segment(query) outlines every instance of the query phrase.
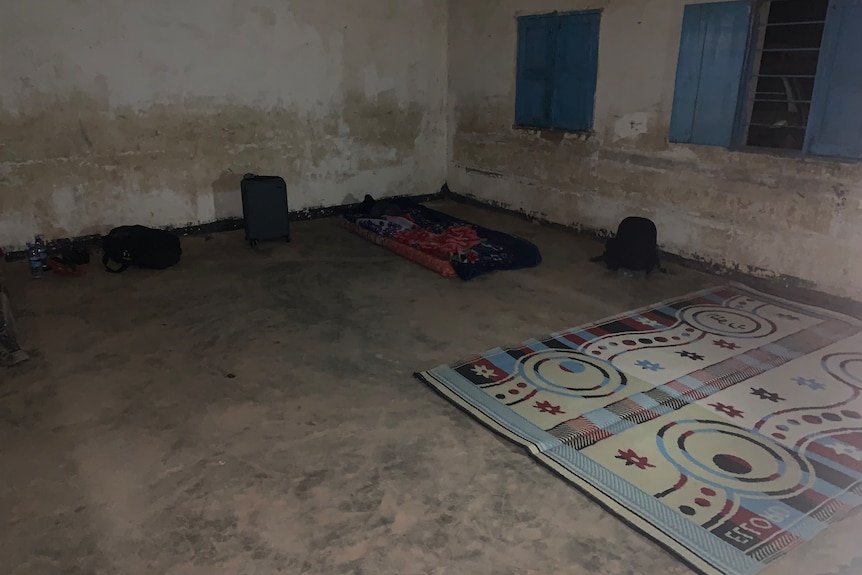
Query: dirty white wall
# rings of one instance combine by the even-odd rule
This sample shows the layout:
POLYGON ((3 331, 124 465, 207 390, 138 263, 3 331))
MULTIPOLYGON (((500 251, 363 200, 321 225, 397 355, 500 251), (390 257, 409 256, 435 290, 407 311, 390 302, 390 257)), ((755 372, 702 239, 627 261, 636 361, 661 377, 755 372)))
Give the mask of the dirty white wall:
POLYGON ((763 275, 785 275, 804 280, 803 284, 845 297, 862 298, 862 164, 798 159, 690 145, 671 145, 667 142, 683 8, 690 0, 464 0, 449 3, 449 56, 450 158, 448 178, 452 191, 522 211, 557 223, 611 231, 626 214, 652 217, 659 227, 660 245, 669 252, 763 275), (586 139, 568 135, 561 140, 513 128, 517 31, 515 16, 525 14, 602 8, 594 135, 586 139))
POLYGON ((178 2, 170 0, 45 0, 5 3, 0 28, 0 246, 19 246, 37 232, 52 238, 101 233, 118 224, 183 225, 241 216, 238 188, 242 173, 282 174, 288 182, 291 210, 361 201, 362 195, 426 194, 438 190, 445 177, 446 0, 204 0, 178 2))

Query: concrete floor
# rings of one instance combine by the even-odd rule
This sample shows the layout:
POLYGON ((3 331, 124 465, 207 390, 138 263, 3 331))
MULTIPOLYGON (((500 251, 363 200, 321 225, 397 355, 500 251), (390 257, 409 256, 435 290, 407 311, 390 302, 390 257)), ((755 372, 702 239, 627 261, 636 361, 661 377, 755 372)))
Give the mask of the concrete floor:
MULTIPOLYGON (((676 267, 646 282, 621 279, 586 259, 602 251, 595 241, 488 211, 442 202, 436 207, 530 239, 540 246, 546 262, 535 270, 500 272, 468 283, 442 278, 339 228, 333 219, 296 224, 293 244, 246 248, 240 232, 184 239, 184 262, 162 273, 135 269, 116 277, 93 267, 85 278, 29 280, 25 263, 11 265, 12 293, 24 347, 33 350, 33 360, 0 373, 0 561, 10 574, 175 574, 320 573, 411 574, 415 573, 648 574, 678 575, 689 571, 669 555, 412 378, 412 372, 454 361, 499 344, 509 344, 722 282, 717 278, 676 267)), ((857 553, 858 515, 767 571, 773 574, 849 574, 862 572, 862 565, 844 568, 857 553)))

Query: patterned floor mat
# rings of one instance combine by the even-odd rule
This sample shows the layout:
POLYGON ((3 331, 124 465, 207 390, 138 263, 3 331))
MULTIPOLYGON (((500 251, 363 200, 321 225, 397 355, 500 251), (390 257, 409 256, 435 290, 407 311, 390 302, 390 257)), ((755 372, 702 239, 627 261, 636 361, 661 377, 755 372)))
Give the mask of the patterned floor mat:
POLYGON ((497 348, 467 361, 416 375, 487 426, 527 448, 532 455, 586 492, 602 505, 703 573, 752 575, 862 502, 862 324, 851 318, 733 286, 712 289, 505 349, 497 348))

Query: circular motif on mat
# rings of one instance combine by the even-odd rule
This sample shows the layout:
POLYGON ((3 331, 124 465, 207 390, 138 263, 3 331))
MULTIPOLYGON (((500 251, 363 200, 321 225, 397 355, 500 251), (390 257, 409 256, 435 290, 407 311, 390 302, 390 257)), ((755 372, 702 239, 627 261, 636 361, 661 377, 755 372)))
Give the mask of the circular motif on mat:
POLYGON ((520 358, 515 368, 515 374, 531 385, 541 390, 570 397, 593 398, 612 396, 627 384, 627 377, 608 362, 600 358, 584 355, 573 351, 550 349, 537 352, 520 358))
POLYGON ((825 412, 821 414, 821 417, 825 420, 833 422, 838 422, 842 420, 842 417, 838 414, 829 412, 825 412))
POLYGON ((827 372, 838 380, 857 389, 862 387, 862 353, 839 353, 825 356, 821 362, 824 368, 827 372))
POLYGON ((725 422, 701 420, 690 420, 669 424, 659 431, 657 439, 658 448, 673 465, 684 475, 698 478, 705 483, 757 499, 788 497, 807 489, 814 476, 808 464, 796 454, 772 442, 753 432, 725 422))
POLYGON ((719 453, 713 457, 713 463, 720 469, 728 473, 735 475, 749 475, 753 470, 753 466, 744 458, 731 454, 719 453))
POLYGON ((705 332, 713 335, 749 338, 763 337, 774 333, 777 329, 774 323, 746 311, 715 306, 703 305, 697 305, 682 309, 678 313, 679 319, 705 332))
POLYGON ((841 413, 843 416, 852 419, 858 419, 862 418, 862 414, 859 413, 855 411, 849 410, 843 410, 841 413))

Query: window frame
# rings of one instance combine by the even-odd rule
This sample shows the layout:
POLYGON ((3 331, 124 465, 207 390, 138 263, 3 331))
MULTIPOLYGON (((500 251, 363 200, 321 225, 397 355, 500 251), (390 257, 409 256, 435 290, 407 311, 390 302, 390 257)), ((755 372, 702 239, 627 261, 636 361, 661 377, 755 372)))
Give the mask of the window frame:
MULTIPOLYGON (((811 154, 808 143, 808 133, 813 113, 809 113, 805 128, 806 138, 801 150, 760 146, 747 145, 749 119, 754 101, 753 95, 756 90, 756 82, 752 81, 755 68, 759 65, 756 35, 761 25, 768 23, 768 11, 763 7, 774 0, 750 0, 750 13, 745 60, 737 98, 737 106, 731 140, 731 144, 728 149, 732 151, 766 154, 790 158, 823 159, 855 162, 862 161, 862 156, 858 159, 811 154)), ((821 60, 826 39, 825 35, 821 40, 818 56, 818 72, 822 63, 821 60)), ((817 89, 817 75, 814 77, 814 91, 817 89)))
MULTIPOLYGON (((862 61, 856 55, 862 53, 862 36, 855 31, 862 30, 862 0, 828 0, 808 118, 805 124, 805 138, 801 147, 769 147, 749 144, 748 123, 756 89, 755 71, 761 64, 759 32, 770 12, 767 0, 715 0, 704 2, 689 0, 684 9, 667 141, 671 144, 701 145, 719 147, 732 152, 744 152, 813 161, 822 160, 843 163, 862 163, 862 111, 857 94, 862 93, 862 61), (705 86, 710 88, 709 94, 717 95, 701 101, 699 95, 705 86), (709 58, 705 58, 705 48, 710 47, 709 58), (719 39, 725 49, 717 50, 719 39)), ((760 140, 765 143, 782 145, 780 141, 760 140)))
MULTIPOLYGON (((590 136, 594 134, 595 114, 595 105, 598 89, 598 56, 601 33, 601 23, 604 8, 593 9, 526 13, 515 13, 516 29, 515 60, 514 76, 515 80, 515 94, 513 103, 514 119, 512 126, 514 130, 557 133, 562 134, 575 134, 585 136, 590 136), (519 27, 522 20, 552 16, 556 19, 572 16, 593 16, 597 16, 596 43, 596 72, 593 82, 592 107, 590 115, 589 127, 585 129, 572 129, 555 126, 551 112, 548 126, 539 126, 518 122, 518 113, 517 108, 519 85, 519 55, 522 40, 519 27)), ((552 85, 552 109, 557 86, 557 62, 556 51, 559 46, 554 46, 554 63, 552 71, 554 78, 552 85)))

